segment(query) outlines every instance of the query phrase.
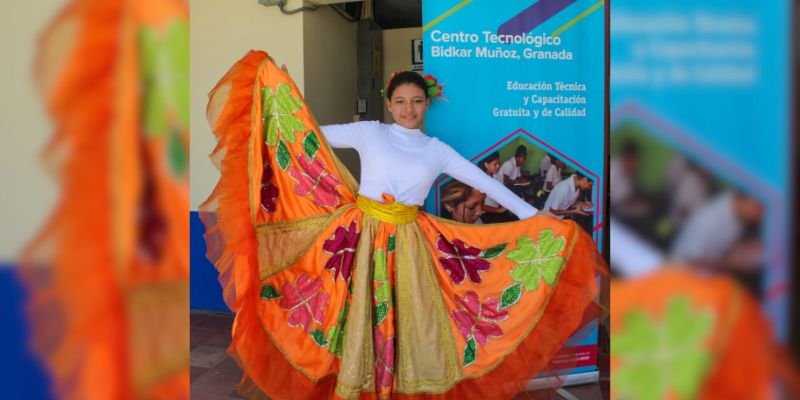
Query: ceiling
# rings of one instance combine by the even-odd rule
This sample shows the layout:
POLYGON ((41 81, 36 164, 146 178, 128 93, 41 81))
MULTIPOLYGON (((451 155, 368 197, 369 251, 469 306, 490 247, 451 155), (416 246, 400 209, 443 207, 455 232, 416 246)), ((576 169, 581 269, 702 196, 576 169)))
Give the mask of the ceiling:
MULTIPOLYGON (((375 21, 382 29, 390 29, 414 27, 422 27, 422 17, 421 0, 373 0, 373 6, 375 21)), ((359 19, 363 3, 358 1, 338 4, 337 7, 354 17, 359 19)))
POLYGON ((376 22, 384 29, 389 29, 413 27, 422 27, 422 15, 421 0, 374 0, 374 10, 376 22))

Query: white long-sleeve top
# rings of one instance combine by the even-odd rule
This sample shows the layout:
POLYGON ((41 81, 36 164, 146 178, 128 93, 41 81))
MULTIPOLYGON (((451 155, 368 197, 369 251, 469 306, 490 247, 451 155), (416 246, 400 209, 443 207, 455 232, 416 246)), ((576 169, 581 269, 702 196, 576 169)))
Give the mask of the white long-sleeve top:
POLYGON ((398 202, 410 205, 422 205, 434 181, 440 173, 445 173, 483 192, 522 219, 535 215, 537 210, 456 152, 451 147, 435 138, 427 136, 418 129, 408 129, 396 124, 384 124, 377 121, 364 121, 349 124, 321 126, 322 132, 332 147, 353 148, 358 152, 361 162, 361 176, 359 194, 380 201, 382 193, 392 194, 398 202))

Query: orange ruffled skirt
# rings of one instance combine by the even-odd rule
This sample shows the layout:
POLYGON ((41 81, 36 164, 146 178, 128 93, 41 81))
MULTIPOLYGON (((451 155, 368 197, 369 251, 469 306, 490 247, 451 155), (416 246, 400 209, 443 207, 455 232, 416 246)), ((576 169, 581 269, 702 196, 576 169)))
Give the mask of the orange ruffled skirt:
POLYGON ((597 295, 596 271, 603 263, 591 238, 573 223, 540 216, 513 223, 492 225, 467 225, 441 219, 394 201, 388 194, 380 202, 357 195, 357 184, 331 150, 293 81, 262 52, 252 51, 233 66, 210 94, 208 118, 219 143, 212 156, 222 174, 216 189, 199 210, 207 228, 208 255, 218 268, 226 302, 236 314, 229 351, 245 372, 239 392, 254 399, 267 395, 275 399, 368 398, 484 399, 509 398, 524 388, 525 382, 547 368, 548 363, 580 325, 585 311, 597 295))

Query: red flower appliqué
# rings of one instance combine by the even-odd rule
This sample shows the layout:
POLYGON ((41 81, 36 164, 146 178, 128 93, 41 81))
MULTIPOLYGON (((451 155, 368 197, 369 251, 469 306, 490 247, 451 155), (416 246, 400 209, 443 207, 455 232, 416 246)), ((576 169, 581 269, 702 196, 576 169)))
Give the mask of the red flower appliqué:
POLYGON ((335 281, 341 272, 342 279, 347 281, 351 274, 351 270, 354 259, 357 244, 360 234, 357 230, 357 226, 354 220, 346 230, 344 226, 339 226, 335 231, 333 236, 324 242, 323 249, 326 253, 332 254, 332 256, 325 265, 325 269, 329 270, 333 270, 335 281))
POLYGON ((394 359, 394 337, 390 337, 385 340, 383 333, 376 327, 373 335, 375 352, 376 356, 375 365, 376 370, 375 373, 376 381, 379 387, 386 387, 391 385, 393 377, 394 359))
POLYGON ((268 160, 268 151, 266 145, 262 142, 262 159, 263 157, 261 185, 260 189, 261 207, 268 212, 274 212, 276 209, 276 203, 279 192, 278 187, 272 183, 273 173, 272 167, 268 160))
POLYGON ((319 291, 323 283, 322 278, 317 278, 312 280, 305 274, 301 274, 297 279, 295 285, 287 283, 282 287, 282 297, 279 303, 281 307, 290 311, 289 322, 290 327, 301 326, 307 332, 311 330, 312 320, 320 324, 324 317, 324 309, 329 300, 329 294, 319 291))
POLYGON ((439 258, 441 265, 449 274, 452 281, 457 284, 461 284, 467 275, 473 283, 482 283, 480 272, 488 270, 491 266, 489 262, 480 257, 482 249, 466 245, 463 241, 456 239, 452 242, 448 242, 441 234, 436 243, 438 250, 445 256, 439 258))
POLYGON ((288 174, 298 183, 295 187, 295 192, 299 195, 304 196, 311 193, 315 203, 321 206, 328 206, 333 207, 338 205, 340 200, 340 195, 337 190, 337 187, 340 183, 339 179, 325 170, 325 166, 322 161, 318 158, 311 160, 306 155, 298 155, 297 160, 301 168, 292 167, 288 174))
POLYGON ((507 311, 499 309, 499 300, 492 298, 488 298, 482 305, 476 293, 470 290, 463 298, 455 297, 461 309, 451 311, 452 317, 456 323, 459 330, 465 338, 474 337, 477 342, 484 346, 487 342, 489 337, 499 337, 503 335, 503 331, 496 323, 504 320, 508 318, 507 311))

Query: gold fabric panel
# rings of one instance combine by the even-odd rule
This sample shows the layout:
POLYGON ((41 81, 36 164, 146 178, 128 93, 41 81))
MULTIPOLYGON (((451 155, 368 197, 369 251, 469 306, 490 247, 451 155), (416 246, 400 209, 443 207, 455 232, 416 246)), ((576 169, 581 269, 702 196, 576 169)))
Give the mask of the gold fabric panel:
POLYGON ((395 371, 395 391, 402 393, 416 393, 420 392, 437 393, 444 392, 461 379, 461 369, 449 321, 449 317, 442 298, 442 289, 438 284, 434 275, 435 268, 425 245, 426 241, 417 224, 397 226, 397 267, 396 271, 397 321, 398 350, 395 371))
POLYGON ((314 242, 329 225, 343 213, 353 208, 352 205, 340 207, 335 213, 291 222, 267 224, 257 227, 259 277, 263 280, 296 263, 309 249, 314 242))
POLYGON ((344 342, 339 374, 336 389, 336 394, 344 398, 358 397, 359 392, 370 392, 374 391, 373 383, 374 365, 372 307, 373 287, 373 242, 380 223, 376 219, 365 216, 362 222, 361 233, 356 253, 357 256, 351 278, 352 286, 352 296, 347 321, 347 332, 344 342))
POLYGON ((189 332, 186 328, 189 324, 189 315, 186 311, 189 306, 189 288, 187 282, 166 282, 168 283, 142 285, 132 289, 127 293, 126 302, 129 328, 129 352, 131 359, 130 377, 135 392, 149 388, 165 378, 180 372, 189 364, 189 332))

